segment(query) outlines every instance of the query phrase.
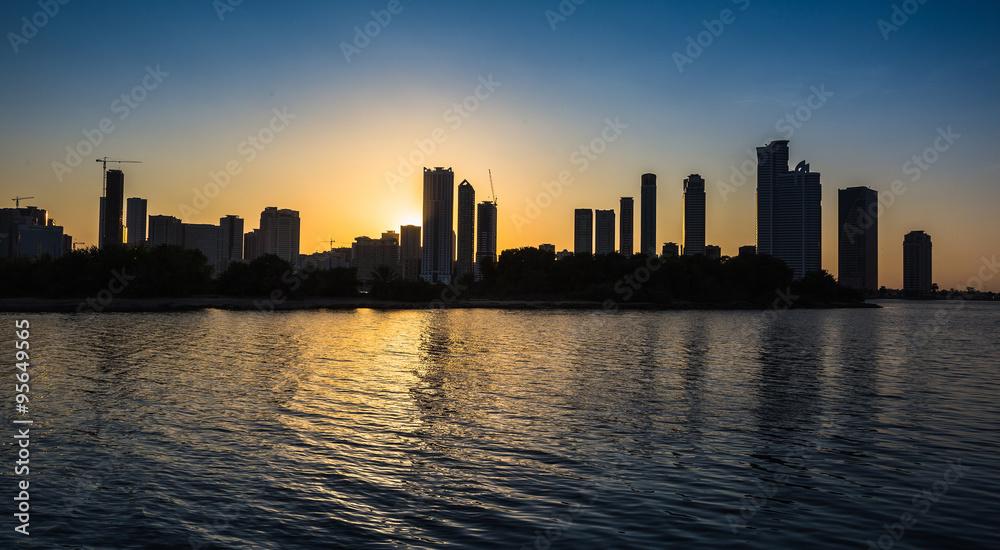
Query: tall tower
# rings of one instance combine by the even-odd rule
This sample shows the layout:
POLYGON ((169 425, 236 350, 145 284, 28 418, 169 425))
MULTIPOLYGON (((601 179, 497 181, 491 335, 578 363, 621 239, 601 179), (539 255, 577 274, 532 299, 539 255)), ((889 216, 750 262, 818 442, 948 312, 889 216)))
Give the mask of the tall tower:
POLYGON ((477 280, 481 278, 481 272, 480 267, 482 262, 488 259, 496 265, 497 259, 497 222, 498 214, 496 202, 485 201, 478 204, 477 221, 477 247, 475 272, 477 280))
POLYGON ((127 244, 131 246, 138 246, 146 242, 147 236, 147 200, 140 198, 128 198, 126 202, 126 224, 127 244))
POLYGON ((656 256, 656 175, 649 173, 643 175, 641 179, 641 211, 640 248, 639 252, 653 256, 656 256))
POLYGON ((124 191, 124 176, 122 170, 107 170, 105 178, 105 188, 102 233, 100 240, 101 247, 124 244, 123 221, 124 191))
POLYGON ((596 210, 595 215, 595 244, 594 251, 595 255, 605 255, 615 252, 614 242, 615 238, 615 214, 614 210, 596 210))
POLYGON ((267 206, 260 216, 260 240, 258 244, 261 254, 273 254, 285 260, 294 266, 297 265, 300 248, 300 220, 298 211, 267 206))
POLYGON ((421 278, 430 283, 451 283, 452 265, 454 260, 452 240, 453 230, 454 186, 454 174, 451 168, 436 167, 432 170, 424 168, 423 201, 423 256, 421 268, 421 278))
POLYGON ((867 187, 852 187, 838 191, 838 281, 844 286, 868 292, 878 290, 878 192, 867 187))
POLYGON ((801 279, 806 273, 821 270, 821 226, 822 218, 820 173, 812 172, 806 162, 800 162, 793 171, 788 171, 788 140, 778 140, 757 149, 758 161, 757 200, 757 254, 769 254, 782 260, 792 269, 794 278, 801 279))
POLYGON ((706 196, 704 179, 699 174, 691 174, 684 182, 683 210, 682 214, 683 222, 682 232, 683 236, 683 255, 690 256, 706 253, 705 243, 706 239, 706 196))
POLYGON ((620 240, 619 249, 621 254, 626 257, 630 257, 633 253, 634 237, 633 238, 634 224, 634 199, 631 197, 622 197, 620 200, 620 240))
POLYGON ((594 217, 593 210, 589 209, 575 209, 574 237, 574 252, 576 255, 593 253, 593 229, 594 217))
POLYGON ((930 295, 932 285, 932 248, 931 237, 923 231, 913 231, 904 236, 903 251, 903 286, 904 294, 911 297, 930 295))
POLYGON ((458 187, 457 249, 456 267, 455 278, 460 279, 465 275, 473 273, 474 250, 475 240, 475 191, 473 187, 466 179, 458 187))
POLYGON ((223 271, 229 267, 230 263, 242 261, 244 249, 244 220, 238 216, 234 215, 229 215, 219 219, 222 235, 222 245, 220 266, 220 270, 223 271))

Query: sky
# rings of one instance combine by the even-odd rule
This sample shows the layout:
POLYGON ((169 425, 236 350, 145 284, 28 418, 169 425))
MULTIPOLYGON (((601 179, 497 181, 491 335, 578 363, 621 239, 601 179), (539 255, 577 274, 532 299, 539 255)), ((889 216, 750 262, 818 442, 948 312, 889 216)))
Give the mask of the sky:
POLYGON ((962 288, 979 276, 981 289, 1000 291, 994 258, 1000 251, 1000 157, 1000 33, 996 33, 1000 4, 993 1, 846 0, 841 2, 799 2, 790 0, 457 2, 409 0, 364 2, 227 0, 112 2, 6 0, 0 7, 0 75, 0 183, 4 201, 26 195, 79 242, 96 245, 103 157, 142 162, 123 165, 126 197, 148 198, 149 214, 174 215, 189 223, 217 223, 220 217, 236 213, 253 230, 267 205, 301 212, 301 253, 318 251, 421 221, 422 168, 449 167, 475 187, 477 201, 491 200, 490 171, 499 205, 499 250, 547 243, 572 250, 574 208, 619 209, 619 197, 636 197, 636 247, 640 177, 649 171, 658 175, 657 242, 682 242, 681 203, 684 177, 697 172, 707 183, 707 241, 731 255, 755 240, 755 166, 747 152, 776 139, 790 139, 791 165, 803 160, 823 176, 823 268, 837 275, 837 190, 862 184, 882 192, 885 206, 879 221, 879 284, 902 287, 902 236, 923 229, 934 239, 934 280, 943 288, 962 288))

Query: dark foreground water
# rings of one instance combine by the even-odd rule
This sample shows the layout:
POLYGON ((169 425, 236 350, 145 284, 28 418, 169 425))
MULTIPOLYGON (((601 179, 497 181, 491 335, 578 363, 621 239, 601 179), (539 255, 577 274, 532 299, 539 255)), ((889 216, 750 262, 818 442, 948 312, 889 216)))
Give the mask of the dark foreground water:
POLYGON ((28 415, 14 413, 13 359, 3 369, 3 451, 0 548, 602 548, 997 548, 1000 544, 1000 390, 1000 308, 990 303, 893 303, 880 310, 760 312, 563 312, 461 311, 256 313, 212 311, 174 314, 0 315, 6 357, 14 357, 14 320, 27 317, 31 324, 31 389, 28 415), (15 533, 17 439, 12 419, 33 418, 30 430, 30 536, 15 533))

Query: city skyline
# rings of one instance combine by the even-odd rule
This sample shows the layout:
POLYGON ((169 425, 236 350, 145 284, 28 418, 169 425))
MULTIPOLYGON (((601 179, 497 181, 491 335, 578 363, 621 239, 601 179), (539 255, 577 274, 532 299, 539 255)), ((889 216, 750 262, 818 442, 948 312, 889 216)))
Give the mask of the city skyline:
MULTIPOLYGON (((347 60, 340 46, 371 20, 371 6, 239 6, 221 16, 203 3, 75 9, 68 4, 35 36, 0 56, 0 64, 18 85, 0 90, 0 121, 8 130, 0 156, 7 197, 30 195, 79 241, 96 245, 101 156, 143 161, 126 167, 126 196, 147 198, 149 213, 174 216, 194 224, 214 224, 229 214, 252 220, 269 203, 301 211, 303 254, 321 249, 324 238, 343 243, 404 225, 421 225, 421 167, 446 165, 483 191, 491 168, 502 203, 498 219, 498 250, 552 243, 559 250, 573 248, 571 211, 578 205, 612 209, 622 196, 636 197, 635 223, 641 223, 639 180, 642 173, 658 174, 656 251, 666 242, 682 242, 681 182, 688 174, 699 173, 706 179, 707 241, 729 255, 754 242, 754 148, 785 137, 794 141, 796 159, 808 159, 823 178, 822 267, 838 276, 837 190, 865 185, 893 200, 880 220, 879 283, 902 288, 900 236, 919 228, 935 236, 936 283, 956 287, 997 252, 1000 230, 991 208, 1000 202, 1000 166, 993 156, 1000 121, 991 101, 1000 86, 996 55, 998 39, 988 26, 1000 7, 978 1, 959 11, 929 2, 896 31, 883 32, 877 21, 891 19, 892 3, 849 2, 838 6, 786 6, 762 1, 724 3, 736 17, 697 57, 685 51, 724 7, 670 3, 582 4, 564 21, 551 21, 539 5, 516 1, 506 6, 419 7, 407 3, 374 40, 347 60), (419 38, 426 24, 436 20, 455 23, 455 35, 432 44, 419 38), (90 29, 111 22, 125 29, 114 46, 88 40, 90 29), (777 31, 791 45, 780 57, 781 72, 765 46, 777 31), (74 62, 70 53, 119 60, 97 68, 74 62), (90 134, 93 138, 77 163, 70 167, 66 155, 90 134), (182 29, 192 34, 189 47, 164 47, 182 29), (609 28, 609 41, 592 41, 596 29, 609 28), (280 18, 296 30, 268 26, 280 18), (555 194, 563 171, 571 182, 555 194), (675 54, 692 59, 678 68, 675 54), (115 129, 99 129, 105 118, 115 129), (70 169, 57 174, 53 162, 70 169)), ((39 10, 35 2, 9 2, 0 9, 0 23, 20 34, 21 20, 39 10)))

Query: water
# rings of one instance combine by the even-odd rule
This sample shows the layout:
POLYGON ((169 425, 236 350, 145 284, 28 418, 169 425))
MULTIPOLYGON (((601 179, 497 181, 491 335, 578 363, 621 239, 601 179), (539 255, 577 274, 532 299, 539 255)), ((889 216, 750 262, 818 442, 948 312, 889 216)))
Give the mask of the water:
MULTIPOLYGON (((257 313, 213 311, 170 314, 0 315, 0 323, 11 327, 19 317, 31 320, 31 536, 13 533, 14 469, 3 467, 6 512, 0 547, 75 548, 761 548, 869 548, 869 542, 888 548, 997 548, 1000 510, 998 371, 1000 308, 993 304, 888 302, 885 309, 761 312, 395 311, 257 313)), ((15 461, 12 387, 5 386, 3 461, 15 461)), ((2 340, 13 351, 11 328, 2 340)))

